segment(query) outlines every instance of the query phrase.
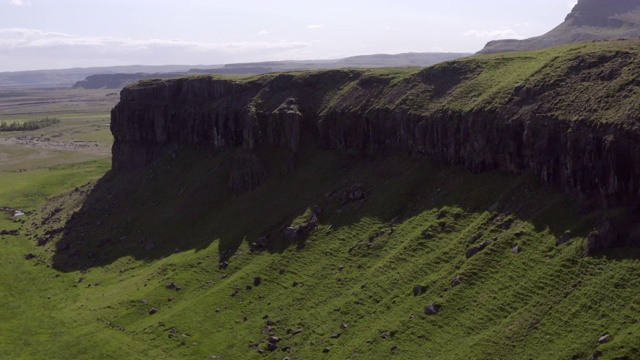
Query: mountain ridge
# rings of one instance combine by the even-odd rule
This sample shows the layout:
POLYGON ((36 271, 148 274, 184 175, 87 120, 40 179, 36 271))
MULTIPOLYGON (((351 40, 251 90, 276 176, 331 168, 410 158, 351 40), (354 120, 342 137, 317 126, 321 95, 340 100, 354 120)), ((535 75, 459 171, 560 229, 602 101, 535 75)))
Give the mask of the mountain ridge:
POLYGON ((510 39, 489 41, 479 53, 484 54, 541 49, 566 44, 589 41, 613 40, 627 38, 640 38, 640 0, 618 0, 614 1, 600 0, 579 0, 570 13, 566 16, 565 21, 550 31, 543 35, 521 40, 510 39))

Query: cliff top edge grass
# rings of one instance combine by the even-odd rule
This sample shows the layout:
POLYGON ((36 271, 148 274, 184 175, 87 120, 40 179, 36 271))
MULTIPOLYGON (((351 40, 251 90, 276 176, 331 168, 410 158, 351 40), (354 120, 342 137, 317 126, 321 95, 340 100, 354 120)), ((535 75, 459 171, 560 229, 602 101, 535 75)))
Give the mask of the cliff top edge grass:
MULTIPOLYGON (((640 108, 637 99, 640 94, 637 78, 640 78, 640 40, 618 40, 570 44, 542 50, 473 56, 440 63, 424 69, 405 68, 347 69, 290 72, 240 77, 211 75, 202 75, 185 78, 164 80, 144 80, 122 90, 127 92, 191 81, 219 81, 249 85, 268 84, 284 77, 300 83, 346 81, 342 89, 362 87, 364 78, 388 79, 384 91, 379 93, 371 104, 378 108, 402 109, 408 112, 425 115, 444 112, 467 113, 474 111, 498 112, 503 111, 513 114, 529 113, 534 116, 540 115, 566 121, 620 122, 626 125, 636 123, 634 115, 640 108)), ((358 104, 349 104, 349 99, 338 96, 334 93, 323 103, 325 108, 340 102, 345 109, 361 110, 358 104)))

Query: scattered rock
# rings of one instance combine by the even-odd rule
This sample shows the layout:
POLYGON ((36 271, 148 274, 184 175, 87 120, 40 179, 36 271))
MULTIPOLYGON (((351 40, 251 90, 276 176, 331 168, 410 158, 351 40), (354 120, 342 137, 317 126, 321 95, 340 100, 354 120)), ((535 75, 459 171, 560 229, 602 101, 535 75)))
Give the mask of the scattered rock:
POLYGON ((471 258, 472 257, 481 251, 489 245, 492 243, 490 241, 486 241, 477 246, 478 247, 473 247, 467 250, 466 255, 467 258, 471 258))
POLYGON ((344 265, 342 265, 338 267, 338 271, 342 272, 344 269, 344 265))
POLYGON ((332 348, 326 347, 323 349, 323 353, 328 353, 332 350, 330 349, 332 348))
MULTIPOLYGON (((274 321, 270 320, 269 319, 266 323, 267 326, 274 326, 277 324, 274 321)), ((263 318, 264 320, 264 317, 263 318)))
POLYGON ((178 291, 182 290, 182 288, 174 282, 170 282, 167 286, 166 284, 166 289, 174 290, 178 291))
POLYGON ((469 239, 469 243, 474 243, 484 235, 484 233, 482 232, 478 232, 469 239))
POLYGON ((567 242, 571 239, 571 232, 568 231, 558 238, 556 242, 556 246, 559 246, 567 242))
POLYGON ((281 339, 279 337, 275 336, 271 336, 266 340, 270 343, 278 343, 281 339))
POLYGON ((31 260, 35 258, 37 256, 32 253, 29 253, 25 255, 25 259, 27 260, 31 260))
POLYGON ((519 254, 521 251, 521 249, 519 245, 515 245, 512 250, 512 253, 515 254, 519 254))
POLYGON ((440 311, 441 307, 440 305, 432 304, 427 306, 426 306, 424 311, 426 315, 435 315, 440 311))
POLYGON ((610 341, 610 336, 608 333, 603 335, 598 339, 598 341, 601 345, 602 344, 606 343, 610 341))
POLYGON ((303 330, 303 328, 299 328, 299 329, 292 331, 292 333, 290 334, 295 335, 301 333, 303 330))
POLYGON ((267 250, 270 244, 270 241, 268 237, 264 236, 260 237, 256 241, 251 244, 250 251, 255 252, 261 252, 267 250))
POLYGON ((389 337, 389 333, 387 332, 382 332, 381 334, 381 338, 383 339, 387 339, 389 337))
POLYGON ((422 286, 420 285, 415 285, 413 288, 413 294, 414 296, 418 296, 420 293, 422 289, 422 286))
POLYGON ((473 247, 469 249, 468 249, 466 253, 466 258, 470 258, 477 254, 480 251, 478 247, 473 247))
POLYGON ((514 220, 510 218, 506 220, 500 225, 501 228, 506 230, 510 229, 514 222, 514 220))
POLYGON ((18 236, 19 235, 19 231, 17 230, 2 230, 1 232, 0 230, 0 235, 18 236))
POLYGON ((280 269, 279 272, 281 274, 285 274, 286 270, 284 269, 280 269))
POLYGON ((150 315, 157 313, 158 310, 154 307, 149 310, 149 314, 152 314, 150 315))
POLYGON ((262 281, 261 277, 258 276, 254 278, 254 286, 258 286, 260 285, 262 281))
POLYGON ((451 284, 453 288, 454 287, 455 287, 461 284, 461 279, 460 275, 457 275, 455 279, 454 279, 451 284))
POLYGON ((276 343, 272 343, 270 341, 267 345, 267 350, 270 351, 274 351, 278 348, 277 347, 276 343))
POLYGON ((222 261, 224 262, 220 262, 219 267, 220 270, 225 269, 228 267, 229 263, 226 261, 222 261))
POLYGON ((294 287, 296 287, 300 284, 296 281, 294 281, 292 285, 294 287))
POLYGON ((334 339, 336 339, 340 337, 340 334, 338 333, 333 333, 330 337, 334 339))
POLYGON ((344 330, 348 328, 348 324, 346 323, 344 323, 340 325, 340 327, 343 331, 344 330))
POLYGON ((394 351, 398 349, 398 347, 399 346, 395 345, 391 347, 391 351, 394 351))
POLYGON ((144 298, 139 301, 143 304, 147 304, 148 302, 149 301, 145 298, 144 298))

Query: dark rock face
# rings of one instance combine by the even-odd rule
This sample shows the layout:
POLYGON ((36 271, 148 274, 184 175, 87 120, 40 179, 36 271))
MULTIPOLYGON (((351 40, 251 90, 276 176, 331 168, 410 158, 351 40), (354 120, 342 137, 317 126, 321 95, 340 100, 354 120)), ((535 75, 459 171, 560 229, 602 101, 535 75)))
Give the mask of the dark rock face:
MULTIPOLYGON (((543 183, 576 195, 585 202, 606 207, 637 205, 640 201, 640 129, 622 121, 600 122, 567 113, 565 118, 543 114, 562 113, 552 106, 552 99, 567 89, 539 89, 522 87, 502 109, 455 111, 441 107, 424 108, 397 105, 397 98, 423 85, 433 88, 434 96, 445 93, 466 77, 476 76, 479 71, 472 66, 466 70, 454 63, 420 71, 391 88, 389 78, 378 77, 354 70, 339 70, 297 75, 287 74, 269 75, 250 81, 217 80, 209 77, 148 81, 123 89, 121 101, 112 111, 111 127, 115 140, 113 147, 113 168, 117 171, 126 171, 152 164, 182 148, 211 148, 236 149, 229 166, 229 185, 235 192, 246 192, 258 187, 268 179, 268 171, 258 154, 260 147, 277 147, 296 155, 303 137, 321 149, 330 149, 362 157, 384 154, 400 154, 418 158, 427 157, 441 163, 460 165, 473 172, 484 172, 498 169, 516 174, 530 172, 543 183), (335 92, 347 84, 355 84, 335 100, 335 92), (523 104, 528 104, 530 110, 524 111, 523 104)), ((367 195, 363 192, 354 192, 355 199, 367 195)), ((296 237, 299 229, 292 229, 290 236, 296 237)))
POLYGON ((246 192, 254 189, 261 185, 267 178, 267 172, 266 168, 260 159, 254 154, 250 154, 236 153, 230 162, 229 187, 234 191, 238 193, 246 192))
POLYGON ((549 32, 543 35, 523 40, 498 40, 489 42, 479 53, 483 54, 516 51, 541 49, 558 45, 597 40, 611 40, 623 38, 640 38, 640 17, 637 12, 640 8, 640 0, 579 0, 564 22, 549 32))

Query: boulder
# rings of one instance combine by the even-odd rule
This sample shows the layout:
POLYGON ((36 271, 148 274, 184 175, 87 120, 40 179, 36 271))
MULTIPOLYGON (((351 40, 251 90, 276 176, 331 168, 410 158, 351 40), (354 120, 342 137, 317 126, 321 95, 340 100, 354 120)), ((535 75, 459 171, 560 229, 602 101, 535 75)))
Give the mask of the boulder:
POLYGON ((435 304, 431 304, 427 306, 426 306, 424 311, 426 315, 430 315, 429 316, 435 315, 440 311, 441 307, 440 305, 435 304))
POLYGON ((422 289, 422 286, 420 285, 415 285, 413 288, 413 294, 414 296, 418 296, 420 293, 422 289))
POLYGON ((610 335, 608 333, 599 337, 598 341, 601 345, 602 344, 606 343, 610 341, 610 335))

